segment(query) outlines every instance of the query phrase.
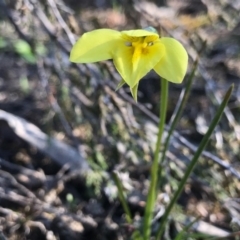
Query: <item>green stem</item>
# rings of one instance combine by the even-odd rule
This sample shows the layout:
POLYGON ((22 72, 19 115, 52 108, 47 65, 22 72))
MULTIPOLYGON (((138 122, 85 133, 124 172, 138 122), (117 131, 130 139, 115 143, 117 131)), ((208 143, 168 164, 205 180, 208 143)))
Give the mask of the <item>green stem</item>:
POLYGON ((197 161, 208 142, 211 136, 211 135, 215 128, 221 118, 222 115, 231 95, 233 89, 233 85, 232 85, 227 92, 225 96, 223 101, 217 111, 217 112, 212 121, 207 132, 203 138, 199 146, 190 163, 183 178, 180 183, 178 189, 174 195, 169 205, 166 210, 164 215, 161 221, 161 224, 158 230, 156 239, 162 239, 159 237, 161 237, 164 231, 165 225, 167 221, 167 219, 173 207, 180 195, 183 189, 188 178, 192 172, 197 162, 197 161))
POLYGON ((158 129, 158 133, 153 163, 151 169, 151 180, 147 200, 145 211, 144 220, 143 232, 144 240, 148 240, 150 239, 151 229, 151 224, 153 213, 156 197, 157 190, 159 163, 159 156, 162 137, 164 130, 167 109, 168 97, 168 81, 162 78, 161 83, 161 98, 160 115, 160 119, 158 129))

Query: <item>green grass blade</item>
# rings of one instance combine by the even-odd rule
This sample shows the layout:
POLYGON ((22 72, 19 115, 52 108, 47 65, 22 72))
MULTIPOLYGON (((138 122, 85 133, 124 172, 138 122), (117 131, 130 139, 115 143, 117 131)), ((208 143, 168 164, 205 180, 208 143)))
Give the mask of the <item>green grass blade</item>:
POLYGON ((187 231, 201 218, 199 217, 197 218, 193 221, 189 223, 191 224, 189 224, 182 229, 177 235, 174 239, 175 240, 180 240, 184 239, 184 233, 185 235, 187 231))
POLYGON ((148 240, 150 239, 151 231, 151 224, 153 213, 155 202, 156 201, 157 189, 159 170, 159 158, 161 142, 165 124, 167 108, 168 98, 168 81, 162 78, 161 83, 161 98, 160 115, 160 119, 158 129, 159 129, 157 139, 156 146, 154 154, 154 158, 153 163, 151 169, 151 178, 150 187, 148 193, 147 201, 145 209, 144 219, 143 232, 143 238, 144 240, 148 240))
POLYGON ((136 240, 143 240, 143 238, 139 230, 135 230, 132 235, 131 238, 131 239, 136 240))
POLYGON ((174 195, 169 205, 166 210, 157 233, 157 238, 155 239, 161 239, 160 237, 162 236, 167 219, 173 207, 181 193, 188 178, 192 172, 196 164, 198 159, 208 142, 211 136, 211 135, 215 128, 221 118, 222 115, 231 95, 233 88, 233 84, 229 89, 225 95, 224 99, 218 109, 216 114, 215 114, 214 118, 211 123, 207 132, 203 138, 199 146, 190 163, 183 178, 180 183, 178 189, 174 195))
POLYGON ((185 90, 183 91, 182 92, 180 96, 180 100, 178 103, 172 116, 169 124, 170 126, 167 137, 165 141, 163 150, 161 158, 161 162, 162 164, 165 159, 167 150, 169 146, 170 140, 173 132, 181 116, 183 110, 186 104, 189 97, 191 88, 195 74, 198 64, 198 60, 195 60, 192 71, 188 79, 187 78, 187 82, 185 90))
POLYGON ((126 219, 129 224, 133 223, 131 213, 127 202, 124 195, 124 192, 122 184, 118 176, 117 172, 114 171, 113 174, 113 178, 116 185, 118 189, 118 196, 124 210, 126 214, 126 219))

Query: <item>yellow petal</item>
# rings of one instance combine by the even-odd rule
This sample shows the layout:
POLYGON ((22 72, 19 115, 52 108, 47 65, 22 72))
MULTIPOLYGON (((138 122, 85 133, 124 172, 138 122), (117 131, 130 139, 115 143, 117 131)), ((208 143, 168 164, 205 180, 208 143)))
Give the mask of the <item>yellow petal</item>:
POLYGON ((165 54, 164 56, 154 68, 155 71, 163 78, 171 82, 177 83, 181 83, 182 82, 187 70, 188 62, 188 55, 185 49, 180 42, 172 38, 160 38, 160 42, 164 45, 165 49, 165 54))
POLYGON ((125 83, 126 82, 122 79, 115 90, 116 91, 120 89, 125 83))
POLYGON ((164 54, 164 47, 159 41, 148 47, 141 50, 141 46, 133 48, 134 47, 129 47, 123 46, 118 48, 114 54, 113 60, 116 67, 118 71, 126 83, 132 88, 138 83, 140 79, 148 73, 160 60, 164 54))
POLYGON ((130 89, 132 96, 137 103, 137 97, 138 87, 139 83, 138 83, 132 88, 130 88, 130 89))
POLYGON ((83 34, 82 36, 75 44, 72 49, 70 55, 70 61, 74 62, 85 63, 95 62, 110 59, 112 59, 112 52, 117 48, 118 42, 118 41, 121 37, 121 33, 117 31, 109 29, 99 29, 83 34))

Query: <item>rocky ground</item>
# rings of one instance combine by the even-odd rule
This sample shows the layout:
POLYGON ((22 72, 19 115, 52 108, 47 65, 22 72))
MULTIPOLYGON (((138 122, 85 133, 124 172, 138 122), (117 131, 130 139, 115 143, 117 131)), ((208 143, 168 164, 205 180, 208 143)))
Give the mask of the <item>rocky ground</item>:
MULTIPOLYGON (((0 239, 21 240, 25 239, 38 240, 80 240, 129 239, 135 227, 126 224, 124 212, 117 198, 117 190, 112 177, 113 170, 117 172, 123 184, 136 225, 141 223, 149 181, 149 171, 151 164, 158 120, 157 116, 160 96, 160 78, 151 72, 140 82, 139 103, 133 101, 127 88, 114 91, 120 78, 110 61, 87 65, 70 63, 68 59, 71 46, 82 33, 98 28, 110 28, 118 30, 141 28, 152 26, 164 35, 175 37, 186 47, 190 57, 188 76, 191 72, 194 60, 200 58, 190 97, 182 117, 174 134, 164 167, 164 180, 161 184, 155 215, 166 206, 204 134, 225 92, 231 84, 235 84, 234 92, 227 109, 198 165, 190 179, 171 216, 165 235, 166 239, 173 239, 180 230, 195 219, 196 221, 189 230, 193 235, 189 239, 206 239, 203 234, 209 234, 217 239, 238 239, 240 228, 240 166, 239 162, 240 124, 240 90, 239 86, 240 74, 240 5, 238 0, 221 1, 217 0, 204 1, 196 0, 177 1, 173 0, 159 1, 100 1, 10 0, 6 1, 0 0, 0 234, 0 239), (226 238, 226 234, 233 234, 226 238)), ((184 81, 181 85, 170 85, 168 113, 167 119, 170 120, 181 93, 185 85, 184 81)))

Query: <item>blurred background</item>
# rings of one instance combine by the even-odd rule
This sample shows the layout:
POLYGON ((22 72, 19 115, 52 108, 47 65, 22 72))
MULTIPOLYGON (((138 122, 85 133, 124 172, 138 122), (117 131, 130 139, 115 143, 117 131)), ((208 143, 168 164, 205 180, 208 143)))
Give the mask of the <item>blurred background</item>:
MULTIPOLYGON (((168 223, 165 234, 165 239, 173 239, 182 228, 194 220, 196 221, 189 229, 189 239, 205 239, 209 235, 224 239, 238 239, 237 235, 225 238, 228 233, 240 231, 240 157, 239 153, 240 133, 240 84, 240 0, 164 0, 160 1, 94 0, 85 1, 69 0, 0 0, 0 234, 0 239, 20 240, 24 239, 47 240, 64 239, 73 240, 77 239, 112 240, 129 239, 134 228, 141 223, 149 181, 149 172, 151 165, 157 129, 160 94, 160 79, 152 71, 140 81, 138 103, 134 102, 127 87, 115 92, 116 87, 121 79, 110 61, 93 64, 72 64, 69 60, 69 53, 76 40, 85 32, 100 28, 108 28, 119 30, 138 29, 153 25, 162 36, 174 37, 184 45, 189 55, 188 77, 193 67, 193 62, 198 58, 199 62, 189 100, 172 139, 164 167, 164 180, 160 183, 158 201, 156 205, 153 227, 159 223, 159 219, 169 200, 206 131, 228 87, 234 83, 234 92, 222 118, 175 208, 168 223), (130 226, 126 224, 123 210, 117 198, 117 190, 112 178, 112 171, 117 171, 122 182, 136 225, 130 226)), ((170 88, 167 121, 169 122, 186 82, 179 85, 170 84, 170 88)))

